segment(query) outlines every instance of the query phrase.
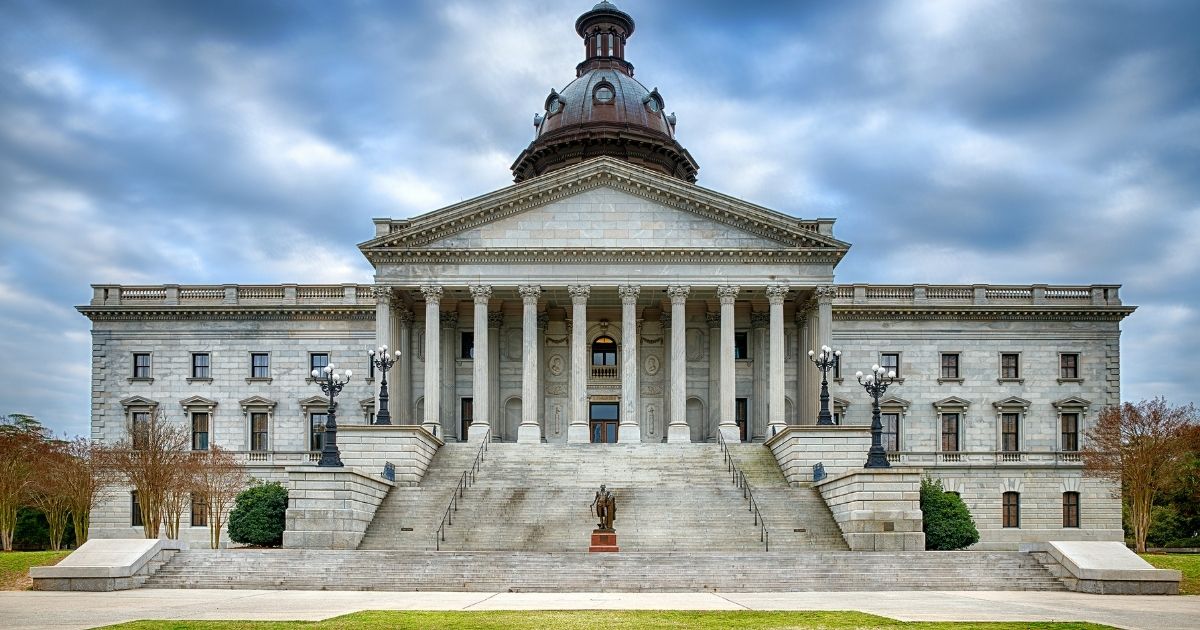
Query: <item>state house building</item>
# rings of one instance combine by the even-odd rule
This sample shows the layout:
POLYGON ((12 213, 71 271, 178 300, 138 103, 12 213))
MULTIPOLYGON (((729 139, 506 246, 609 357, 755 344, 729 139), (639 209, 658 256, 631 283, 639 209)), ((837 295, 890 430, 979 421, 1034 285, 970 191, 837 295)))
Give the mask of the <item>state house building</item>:
MULTIPOLYGON (((374 283, 180 286, 94 285, 92 301, 78 308, 92 323, 92 438, 121 440, 129 422, 157 413, 191 427, 195 450, 220 445, 247 461, 255 477, 285 479, 287 467, 312 465, 322 444, 327 402, 309 373, 330 363, 356 372, 338 399, 337 422, 344 432, 375 423, 380 379, 366 353, 382 343, 402 353, 388 376, 391 423, 434 437, 441 449, 470 448, 473 441, 529 443, 530 467, 547 448, 572 453, 606 443, 702 447, 722 439, 772 447, 792 488, 812 483, 811 471, 785 462, 777 443, 790 438, 796 453, 821 451, 820 439, 800 430, 816 424, 821 376, 807 355, 825 344, 843 353, 829 377, 831 409, 840 427, 867 427, 872 404, 853 374, 877 364, 898 373, 881 406, 888 461, 939 478, 966 501, 983 535, 979 548, 1012 549, 1025 540, 1122 538, 1120 504, 1108 485, 1083 476, 1078 452, 1083 434, 1102 407, 1120 402, 1120 321, 1135 309, 1122 304, 1117 285, 874 285, 836 276, 850 244, 838 238, 834 218, 796 218, 698 185, 699 164, 677 138, 677 119, 663 93, 645 88, 625 54, 635 20, 603 1, 575 22, 585 47, 573 81, 547 95, 530 144, 515 157, 513 185, 412 218, 378 218, 359 249, 375 269, 374 283)), ((126 491, 116 490, 93 520, 95 536, 131 536, 136 510, 126 491)), ((861 466, 865 446, 847 469, 861 466)))

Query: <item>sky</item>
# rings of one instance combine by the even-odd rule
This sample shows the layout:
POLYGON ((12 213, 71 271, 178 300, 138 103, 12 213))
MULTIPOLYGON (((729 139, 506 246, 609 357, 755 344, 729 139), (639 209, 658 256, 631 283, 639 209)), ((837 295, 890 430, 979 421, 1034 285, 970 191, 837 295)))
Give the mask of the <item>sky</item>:
MULTIPOLYGON (((90 300, 92 283, 178 284, 371 282, 371 268, 355 247, 373 235, 372 218, 413 216, 511 184, 510 163, 533 138, 532 120, 550 90, 569 83, 584 50, 572 26, 591 0, 427 1, 316 0, 94 1, 0 0, 0 353, 0 413, 30 412, 61 434, 87 434, 90 381, 90 322, 73 308, 90 300)), ((700 163, 699 184, 804 218, 835 217, 835 235, 854 246, 837 271, 839 282, 1121 284, 1124 303, 1140 307, 1122 326, 1123 397, 1200 402, 1193 376, 1200 335, 1200 2, 1145 0, 967 0, 784 2, 617 0, 638 22, 626 53, 646 87, 658 87, 678 119, 677 138, 700 163)))

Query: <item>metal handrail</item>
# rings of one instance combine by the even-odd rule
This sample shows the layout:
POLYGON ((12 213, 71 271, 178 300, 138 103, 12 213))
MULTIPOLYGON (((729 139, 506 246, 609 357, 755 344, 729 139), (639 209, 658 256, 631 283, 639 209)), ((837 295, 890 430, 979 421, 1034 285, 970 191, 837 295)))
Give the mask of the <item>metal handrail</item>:
POLYGON ((446 527, 453 524, 453 513, 457 512, 459 500, 464 498, 465 490, 475 484, 477 472, 485 458, 488 445, 491 440, 491 428, 485 434, 481 445, 470 467, 464 470, 453 493, 439 525, 435 532, 435 550, 440 552, 440 542, 445 542, 445 531, 446 527))
POLYGON ((763 542, 765 551, 769 551, 769 531, 766 525, 750 485, 743 471, 738 468, 728 447, 722 435, 718 431, 717 435, 723 454, 725 463, 735 485, 742 490, 744 499, 748 501, 749 510, 754 514, 754 525, 760 529, 760 542, 763 542))

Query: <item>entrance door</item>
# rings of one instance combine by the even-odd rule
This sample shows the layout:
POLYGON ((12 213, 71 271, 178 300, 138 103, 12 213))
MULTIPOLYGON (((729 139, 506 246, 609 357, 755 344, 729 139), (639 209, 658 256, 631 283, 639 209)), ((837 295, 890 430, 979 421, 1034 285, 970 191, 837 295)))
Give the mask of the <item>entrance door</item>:
POLYGON ((740 442, 748 442, 748 399, 744 398, 735 398, 735 417, 738 428, 739 426, 740 442))
POLYGON ((590 430, 592 443, 617 443, 619 416, 619 403, 613 402, 590 403, 590 430))

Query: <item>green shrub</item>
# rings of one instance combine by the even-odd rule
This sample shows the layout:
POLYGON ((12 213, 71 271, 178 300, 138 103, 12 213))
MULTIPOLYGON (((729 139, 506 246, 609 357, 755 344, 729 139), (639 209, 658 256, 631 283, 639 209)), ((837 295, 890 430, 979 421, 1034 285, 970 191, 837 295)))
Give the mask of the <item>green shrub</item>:
POLYGON ((920 492, 920 505, 923 515, 923 529, 926 535, 926 550, 955 550, 965 548, 979 541, 979 533, 965 504, 957 494, 945 491, 939 480, 924 478, 922 482, 920 492))
POLYGON ((239 494, 235 500, 235 505, 228 517, 228 532, 230 540, 236 543, 266 547, 279 547, 282 543, 288 499, 287 490, 279 482, 265 483, 257 480, 252 486, 239 494))

